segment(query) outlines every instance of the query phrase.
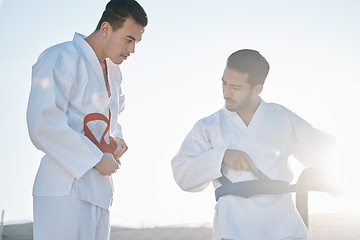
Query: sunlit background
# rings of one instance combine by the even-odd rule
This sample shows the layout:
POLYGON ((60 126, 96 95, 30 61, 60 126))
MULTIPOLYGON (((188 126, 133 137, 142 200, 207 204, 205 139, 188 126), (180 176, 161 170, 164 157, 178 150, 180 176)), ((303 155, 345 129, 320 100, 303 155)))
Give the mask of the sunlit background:
MULTIPOLYGON (((122 161, 122 169, 114 176, 115 188, 115 199, 110 213, 113 225, 140 227, 179 225, 211 225, 215 200, 212 186, 200 193, 187 193, 180 190, 173 180, 170 163, 185 137, 197 120, 213 113, 223 106, 221 79, 227 57, 236 50, 246 48, 259 50, 270 62, 271 68, 261 95, 265 101, 279 103, 287 107, 317 127, 337 137, 338 149, 333 161, 329 162, 332 180, 343 187, 344 194, 336 198, 324 193, 310 194, 310 213, 325 212, 360 212, 359 175, 359 129, 360 117, 358 105, 360 50, 360 2, 355 0, 337 1, 329 0, 277 1, 201 0, 193 1, 139 0, 149 15, 149 24, 143 36, 143 40, 136 48, 136 53, 121 65, 123 76, 123 90, 126 96, 126 108, 120 119, 129 149, 122 161)), ((107 1, 103 0, 52 1, 44 0, 0 0, 0 115, 0 208, 5 210, 5 223, 32 221, 32 185, 42 154, 32 144, 28 136, 25 115, 31 80, 31 68, 40 53, 48 47, 61 42, 71 40, 75 31, 87 35, 94 30, 107 1)), ((294 166, 297 176, 301 168, 295 162, 294 166)))

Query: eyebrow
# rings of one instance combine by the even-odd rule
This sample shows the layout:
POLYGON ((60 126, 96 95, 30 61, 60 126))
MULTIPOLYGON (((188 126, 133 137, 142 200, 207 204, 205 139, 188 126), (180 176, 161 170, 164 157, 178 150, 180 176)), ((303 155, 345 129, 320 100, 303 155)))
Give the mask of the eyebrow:
POLYGON ((136 40, 135 38, 129 35, 128 35, 125 37, 132 39, 133 41, 140 42, 141 40, 141 39, 137 41, 136 40))
MULTIPOLYGON (((235 87, 242 87, 243 85, 229 84, 230 86, 235 87)), ((223 79, 222 77, 222 81, 225 83, 228 83, 223 79)))

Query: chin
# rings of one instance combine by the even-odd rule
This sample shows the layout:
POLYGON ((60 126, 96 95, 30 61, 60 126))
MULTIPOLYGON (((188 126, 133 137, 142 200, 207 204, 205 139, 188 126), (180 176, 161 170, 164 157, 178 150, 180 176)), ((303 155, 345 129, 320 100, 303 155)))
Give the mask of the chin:
POLYGON ((115 59, 117 60, 113 59, 110 58, 111 61, 116 64, 119 65, 125 60, 122 59, 115 59))
POLYGON ((235 110, 235 109, 226 105, 226 109, 229 111, 234 112, 235 110))

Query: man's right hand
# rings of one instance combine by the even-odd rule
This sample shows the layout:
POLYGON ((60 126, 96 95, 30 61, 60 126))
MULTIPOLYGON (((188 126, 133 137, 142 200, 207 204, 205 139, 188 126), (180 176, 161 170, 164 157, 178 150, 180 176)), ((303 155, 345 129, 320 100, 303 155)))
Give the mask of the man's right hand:
POLYGON ((108 153, 104 153, 103 157, 102 158, 95 166, 95 168, 100 174, 109 176, 116 172, 119 168, 120 166, 116 161, 113 156, 113 154, 108 153))
POLYGON ((234 170, 248 170, 250 166, 256 173, 258 171, 255 165, 249 156, 244 152, 239 150, 227 149, 225 152, 223 159, 223 163, 230 165, 234 170))

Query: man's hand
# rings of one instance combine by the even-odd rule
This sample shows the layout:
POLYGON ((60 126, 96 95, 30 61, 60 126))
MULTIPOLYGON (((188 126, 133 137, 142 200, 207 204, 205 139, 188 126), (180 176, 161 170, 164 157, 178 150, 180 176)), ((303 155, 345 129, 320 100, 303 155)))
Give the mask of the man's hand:
POLYGON ((103 157, 102 158, 95 166, 95 168, 100 174, 109 176, 116 172, 120 165, 117 163, 112 154, 108 153, 104 153, 103 157))
POLYGON ((298 193, 303 193, 308 192, 311 188, 312 187, 317 185, 317 184, 326 182, 329 178, 325 170, 321 168, 315 167, 311 168, 308 168, 304 169, 300 175, 296 184, 296 188, 298 193))
POLYGON ((128 148, 126 144, 123 139, 118 138, 120 137, 116 137, 114 138, 113 139, 115 143, 116 147, 116 148, 114 152, 115 158, 119 160, 120 157, 126 152, 128 148))
POLYGON ((223 163, 230 165, 234 170, 248 170, 250 166, 256 173, 258 171, 255 165, 249 156, 244 152, 239 150, 227 149, 224 155, 223 159, 223 163))

